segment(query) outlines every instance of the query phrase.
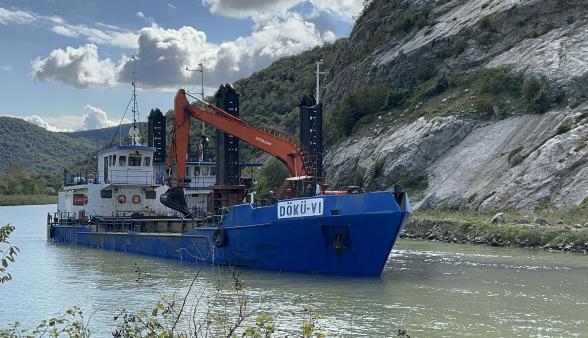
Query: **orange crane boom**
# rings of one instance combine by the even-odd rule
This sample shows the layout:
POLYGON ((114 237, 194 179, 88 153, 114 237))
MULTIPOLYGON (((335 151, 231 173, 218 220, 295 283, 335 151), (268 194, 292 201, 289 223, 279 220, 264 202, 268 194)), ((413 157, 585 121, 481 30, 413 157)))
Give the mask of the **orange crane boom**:
POLYGON ((190 116, 209 124, 226 133, 230 134, 247 143, 265 152, 274 156, 284 163, 292 177, 313 175, 313 167, 311 161, 305 158, 305 151, 293 142, 285 138, 268 133, 250 126, 240 119, 211 104, 205 102, 190 104, 188 100, 184 89, 179 89, 174 100, 174 135, 168 151, 167 166, 171 169, 174 158, 176 162, 176 173, 179 187, 184 188, 186 164, 186 159, 188 151, 190 116))

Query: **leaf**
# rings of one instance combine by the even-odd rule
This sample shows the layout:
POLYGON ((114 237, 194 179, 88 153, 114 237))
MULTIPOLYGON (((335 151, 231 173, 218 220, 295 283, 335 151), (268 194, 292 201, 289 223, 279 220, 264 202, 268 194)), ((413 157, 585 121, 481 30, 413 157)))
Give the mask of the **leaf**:
POLYGON ((8 263, 6 259, 2 259, 2 265, 5 269, 8 265, 8 263))

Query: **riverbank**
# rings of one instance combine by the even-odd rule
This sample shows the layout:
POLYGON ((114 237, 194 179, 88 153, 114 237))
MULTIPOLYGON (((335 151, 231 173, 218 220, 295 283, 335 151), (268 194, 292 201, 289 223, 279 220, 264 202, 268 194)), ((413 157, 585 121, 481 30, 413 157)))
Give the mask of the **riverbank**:
POLYGON ((531 218, 518 217, 510 223, 499 224, 490 221, 493 216, 481 215, 476 218, 469 214, 454 213, 436 214, 426 213, 420 214, 416 212, 400 235, 401 238, 417 239, 439 241, 451 243, 458 243, 507 247, 540 248, 548 250, 555 250, 588 253, 588 224, 566 224, 564 220, 550 221, 544 218, 536 218, 530 221, 531 218))
POLYGON ((7 206, 28 205, 32 205, 57 204, 57 196, 53 195, 45 195, 38 194, 34 195, 4 195, 0 196, 0 206, 7 206))

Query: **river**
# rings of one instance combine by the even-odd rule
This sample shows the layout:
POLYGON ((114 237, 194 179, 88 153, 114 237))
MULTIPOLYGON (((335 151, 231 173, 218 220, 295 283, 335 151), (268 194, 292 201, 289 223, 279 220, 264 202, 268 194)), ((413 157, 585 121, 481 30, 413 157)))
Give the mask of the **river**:
MULTIPOLYGON (((279 329, 296 331, 314 310, 322 315, 316 325, 329 337, 386 337, 395 336, 399 328, 406 330, 411 337, 467 337, 523 336, 527 337, 588 336, 588 255, 535 250, 448 244, 435 242, 399 240, 380 278, 348 278, 256 271, 237 268, 236 273, 245 284, 250 308, 273 314, 279 329)), ((55 205, 0 207, 0 226, 11 222, 16 228, 10 241, 21 249, 14 264, 8 266, 14 280, 0 286, 0 328, 6 328, 17 320, 23 328, 32 329, 42 320, 61 315, 72 306, 80 305, 93 337, 108 337, 116 324, 112 319, 119 308, 136 311, 142 308, 151 309, 161 297, 175 297, 180 300, 197 273, 196 284, 188 298, 191 305, 198 296, 212 297, 218 289, 229 295, 233 271, 228 268, 188 264, 176 261, 46 243, 44 222, 47 212, 54 211, 55 205), (138 270, 150 277, 138 282, 138 270)))

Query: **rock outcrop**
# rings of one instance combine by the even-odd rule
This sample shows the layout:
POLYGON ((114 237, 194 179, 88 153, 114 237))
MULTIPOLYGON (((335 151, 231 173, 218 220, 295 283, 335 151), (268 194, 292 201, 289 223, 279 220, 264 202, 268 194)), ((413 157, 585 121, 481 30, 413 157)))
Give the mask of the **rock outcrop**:
POLYGON ((359 87, 377 82, 399 87, 411 86, 416 70, 424 64, 433 63, 438 71, 462 72, 467 74, 479 69, 506 66, 522 76, 533 76, 546 82, 550 87, 565 93, 567 100, 560 107, 541 114, 528 114, 524 111, 501 119, 471 119, 458 112, 449 116, 421 117, 412 122, 398 123, 398 116, 391 113, 381 116, 372 130, 348 138, 329 151, 325 157, 327 180, 335 185, 360 185, 368 189, 391 189, 395 183, 403 183, 413 187, 415 206, 422 208, 448 206, 488 209, 504 208, 533 209, 546 204, 561 208, 572 208, 588 201, 588 27, 588 7, 584 1, 565 0, 482 0, 422 1, 375 1, 374 9, 359 20, 350 39, 348 50, 338 57, 344 60, 359 52, 366 37, 381 34, 381 25, 402 19, 407 13, 427 9, 429 24, 403 35, 388 29, 388 39, 361 60, 331 72, 333 78, 325 88, 329 101, 324 106, 332 108, 341 97, 359 87), (457 57, 440 57, 458 39, 464 41, 457 57))

